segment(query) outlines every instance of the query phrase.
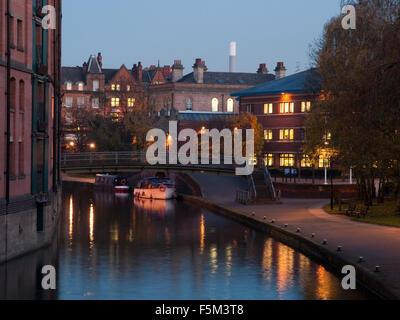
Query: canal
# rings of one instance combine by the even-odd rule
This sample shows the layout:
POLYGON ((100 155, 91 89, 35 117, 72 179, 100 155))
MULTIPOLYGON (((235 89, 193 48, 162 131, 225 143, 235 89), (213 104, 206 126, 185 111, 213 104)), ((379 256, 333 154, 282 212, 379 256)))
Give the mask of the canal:
POLYGON ((64 186, 63 197, 63 210, 59 233, 52 246, 20 258, 0 267, 0 298, 5 299, 360 299, 371 298, 365 291, 343 291, 338 278, 323 267, 285 245, 263 234, 225 218, 189 204, 173 201, 135 200, 131 197, 118 197, 111 193, 93 191, 90 185, 70 183, 64 186), (55 265, 57 272, 57 291, 41 291, 41 266, 47 264, 55 265))

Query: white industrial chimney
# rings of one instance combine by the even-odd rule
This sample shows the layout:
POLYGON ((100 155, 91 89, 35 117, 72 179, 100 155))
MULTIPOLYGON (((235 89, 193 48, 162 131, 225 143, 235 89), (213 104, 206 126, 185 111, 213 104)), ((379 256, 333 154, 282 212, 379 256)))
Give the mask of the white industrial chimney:
POLYGON ((231 43, 230 41, 229 59, 229 72, 236 72, 236 51, 237 45, 235 41, 232 41, 231 43))

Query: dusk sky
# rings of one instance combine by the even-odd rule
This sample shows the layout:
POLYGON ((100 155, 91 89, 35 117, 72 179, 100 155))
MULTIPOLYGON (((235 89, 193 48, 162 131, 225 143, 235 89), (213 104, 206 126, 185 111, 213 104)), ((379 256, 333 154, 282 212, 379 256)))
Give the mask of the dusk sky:
POLYGON ((174 59, 181 59, 185 68, 185 74, 191 71, 195 58, 201 58, 205 60, 209 71, 228 71, 229 41, 237 41, 237 72, 256 72, 259 63, 267 63, 267 67, 272 73, 277 61, 284 61, 289 74, 294 73, 298 64, 302 70, 310 66, 309 45, 321 35, 324 25, 331 17, 340 13, 340 0, 204 0, 198 1, 186 0, 67 0, 63 2, 63 66, 81 65, 91 55, 102 51, 104 68, 116 68, 124 64, 129 68, 140 60, 145 67, 160 61, 161 65, 172 64, 174 59))

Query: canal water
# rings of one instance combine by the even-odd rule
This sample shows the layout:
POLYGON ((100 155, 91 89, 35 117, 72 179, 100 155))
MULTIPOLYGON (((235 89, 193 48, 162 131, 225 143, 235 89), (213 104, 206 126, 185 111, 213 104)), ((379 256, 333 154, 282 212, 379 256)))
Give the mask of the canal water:
POLYGON ((5 299, 361 299, 370 298, 367 293, 360 291, 343 291, 339 279, 323 267, 287 246, 251 229, 230 220, 189 204, 173 201, 135 200, 131 197, 118 197, 111 193, 93 191, 91 186, 73 183, 64 185, 63 210, 59 234, 53 246, 0 266, 0 298, 5 299), (57 272, 57 291, 45 291, 41 289, 41 267, 46 264, 55 265, 57 272))

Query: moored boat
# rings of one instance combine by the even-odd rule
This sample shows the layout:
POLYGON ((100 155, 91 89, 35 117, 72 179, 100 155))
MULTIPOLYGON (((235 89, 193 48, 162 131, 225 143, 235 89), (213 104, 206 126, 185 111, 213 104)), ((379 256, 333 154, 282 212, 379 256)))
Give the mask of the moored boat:
POLYGON ((166 200, 175 198, 176 194, 176 190, 174 184, 170 180, 166 178, 153 177, 151 178, 146 178, 140 181, 134 189, 134 196, 138 198, 151 199, 155 199, 166 200))
POLYGON ((125 177, 115 175, 103 174, 97 174, 95 180, 95 187, 99 187, 105 189, 113 190, 116 194, 127 194, 130 192, 130 188, 128 184, 128 179, 125 177))

